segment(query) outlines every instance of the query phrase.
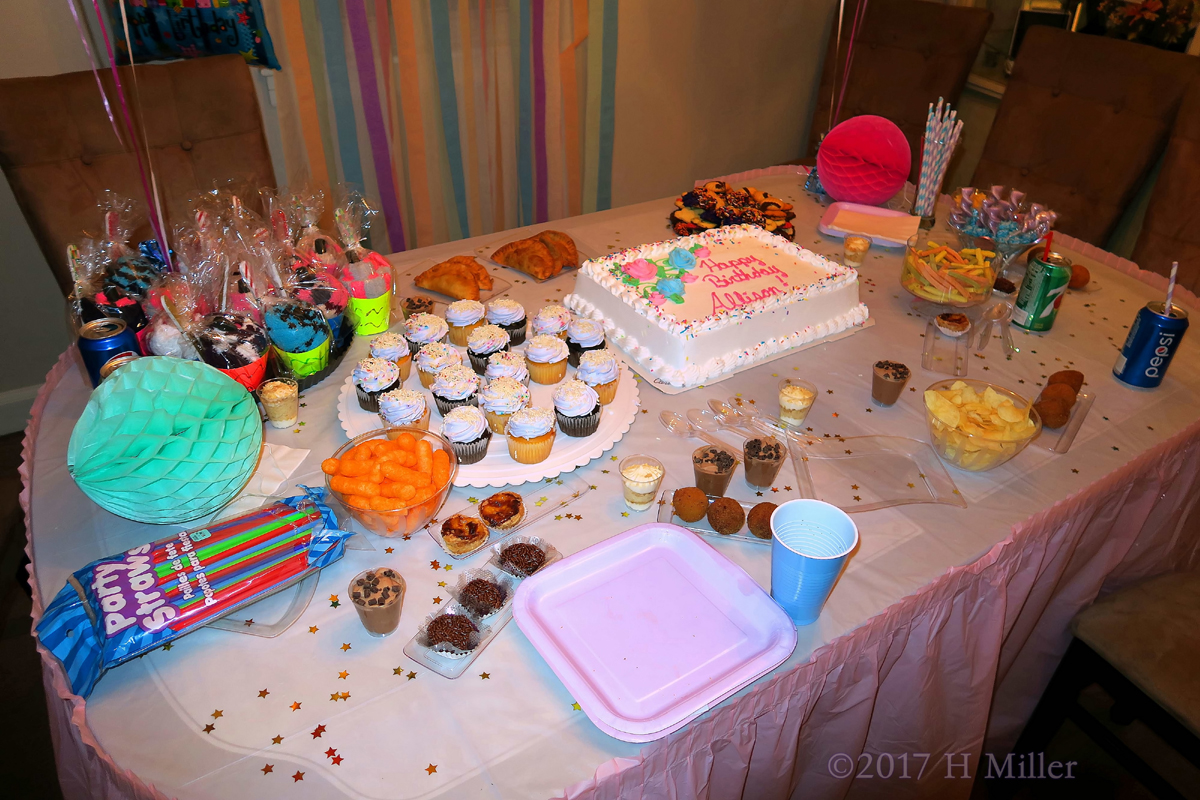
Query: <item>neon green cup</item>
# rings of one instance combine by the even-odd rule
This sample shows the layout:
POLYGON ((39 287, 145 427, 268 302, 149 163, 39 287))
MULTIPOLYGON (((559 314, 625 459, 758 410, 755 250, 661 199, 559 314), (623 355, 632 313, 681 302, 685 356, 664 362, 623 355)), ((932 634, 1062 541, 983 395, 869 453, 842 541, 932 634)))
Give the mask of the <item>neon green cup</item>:
POLYGON ((374 335, 383 333, 388 329, 390 322, 391 295, 389 291, 377 297, 362 299, 351 297, 346 312, 347 316, 357 335, 374 335))
POLYGON ((306 378, 328 367, 330 352, 330 341, 327 337, 320 345, 308 351, 300 353, 291 353, 284 351, 273 345, 273 348, 281 363, 285 367, 297 378, 306 378))

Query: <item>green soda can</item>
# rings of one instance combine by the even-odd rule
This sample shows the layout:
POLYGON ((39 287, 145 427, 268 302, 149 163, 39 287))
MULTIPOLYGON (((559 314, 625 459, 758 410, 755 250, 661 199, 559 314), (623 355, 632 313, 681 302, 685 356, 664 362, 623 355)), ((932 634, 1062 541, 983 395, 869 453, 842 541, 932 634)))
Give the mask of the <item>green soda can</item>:
POLYGON ((1051 253, 1045 257, 1037 255, 1031 256, 1028 261, 1028 267, 1012 312, 1012 323, 1024 329, 1036 332, 1048 331, 1053 325, 1058 309, 1071 277, 1071 261, 1056 253, 1051 253))

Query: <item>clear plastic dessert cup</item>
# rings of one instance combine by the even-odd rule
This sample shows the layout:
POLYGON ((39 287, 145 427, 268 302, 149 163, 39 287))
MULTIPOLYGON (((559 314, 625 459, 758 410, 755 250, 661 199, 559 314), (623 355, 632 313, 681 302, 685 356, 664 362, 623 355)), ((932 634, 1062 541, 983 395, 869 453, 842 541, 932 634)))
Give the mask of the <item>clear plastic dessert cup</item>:
POLYGON ((861 267, 873 242, 870 237, 862 233, 847 233, 843 239, 843 265, 852 268, 857 268, 861 267))
POLYGON ((647 510, 654 504, 656 496, 665 474, 665 469, 660 461, 652 457, 643 455, 632 455, 621 461, 619 467, 623 484, 623 494, 626 505, 633 511, 642 512, 647 510))
POLYGON ((780 419, 789 426, 799 426, 803 423, 817 397, 817 388, 814 384, 795 378, 784 378, 779 384, 780 419))
POLYGON ((391 634, 397 627, 400 620, 406 584, 400 573, 386 567, 378 567, 361 572, 349 584, 347 594, 358 614, 360 621, 370 636, 381 638, 391 634))
POLYGON ((275 378, 263 382, 257 389, 258 397, 266 413, 268 422, 272 427, 281 429, 293 427, 297 422, 299 405, 298 382, 290 378, 275 378))
POLYGON ((710 497, 724 496, 728 488, 738 460, 734 452, 727 448, 710 445, 705 445, 693 451, 692 460, 694 470, 695 486, 710 497))

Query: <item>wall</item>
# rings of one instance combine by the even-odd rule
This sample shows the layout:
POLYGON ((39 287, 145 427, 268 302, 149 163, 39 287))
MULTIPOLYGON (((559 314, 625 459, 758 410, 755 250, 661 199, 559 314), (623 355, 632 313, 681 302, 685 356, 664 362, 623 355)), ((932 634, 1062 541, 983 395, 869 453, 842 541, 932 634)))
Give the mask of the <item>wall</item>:
MULTIPOLYGON (((15 201, 6 179, 0 174, 0 284, 10 298, 0 317, 0 341, 4 341, 5 364, 0 373, 0 434, 23 429, 30 406, 45 375, 69 342, 63 299, 45 261, 15 201)), ((90 68, 66 3, 56 0, 0 0, 0 16, 17 35, 7 36, 0 52, 0 79, 54 74, 90 68)))

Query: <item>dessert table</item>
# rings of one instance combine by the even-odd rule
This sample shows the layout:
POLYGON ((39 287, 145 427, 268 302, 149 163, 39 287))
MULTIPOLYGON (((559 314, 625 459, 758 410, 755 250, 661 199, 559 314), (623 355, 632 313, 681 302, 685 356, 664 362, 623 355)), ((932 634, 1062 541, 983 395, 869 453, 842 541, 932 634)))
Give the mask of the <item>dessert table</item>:
MULTIPOLYGON (((1091 269, 1092 291, 1068 294, 1052 331, 1040 336, 1013 331, 1020 353, 1006 361, 997 342, 969 358, 969 375, 1034 397, 1048 373, 1079 369, 1097 398, 1069 453, 1057 456, 1035 444, 992 472, 970 473, 948 468, 967 508, 918 503, 853 515, 862 539, 817 623, 799 628, 797 649, 784 664, 665 739, 644 746, 617 741, 594 726, 514 623, 507 626, 458 681, 443 678, 404 656, 401 649, 470 560, 447 563, 435 542, 421 531, 406 540, 374 538, 322 572, 312 603, 291 629, 272 639, 207 628, 108 672, 87 701, 71 694, 58 663, 41 649, 61 782, 67 797, 424 798, 481 796, 569 798, 935 796, 966 797, 984 752, 1004 753, 1014 742, 1069 641, 1068 620, 1102 590, 1196 563, 1200 537, 1200 335, 1186 336, 1162 388, 1147 393, 1122 387, 1111 376, 1112 364, 1139 307, 1162 296, 1165 280, 1065 236, 1055 247, 1091 269), (385 640, 368 637, 344 595, 352 575, 379 564, 399 571, 409 586, 399 630, 385 640), (854 776, 860 753, 891 754, 898 765, 891 781, 854 776), (898 772, 902 754, 910 759, 906 778, 898 772)), ((674 439, 657 422, 661 410, 683 411, 737 394, 774 413, 779 378, 800 376, 820 389, 806 424, 821 439, 885 433, 928 441, 921 391, 942 376, 920 368, 925 323, 898 282, 902 251, 875 249, 861 268, 861 296, 876 324, 851 336, 791 354, 715 384, 670 397, 642 382, 638 418, 616 447, 574 472, 596 489, 531 529, 567 556, 655 517, 625 508, 616 461, 629 454, 650 453, 662 460, 673 485, 691 485, 690 453, 700 442, 674 439), (900 401, 888 409, 870 403, 871 364, 880 358, 907 363, 914 373, 900 401)), ((70 351, 49 374, 27 431, 22 471, 36 620, 72 571, 93 560, 161 536, 160 529, 114 517, 88 501, 65 472, 66 442, 90 392, 70 351)), ((266 442, 312 451, 289 482, 321 485, 320 462, 346 440, 334 410, 343 379, 368 346, 359 339, 336 374, 305 394, 296 429, 267 429, 266 442)), ((554 222, 589 256, 668 237, 670 198, 554 222)), ((803 175, 777 169, 753 178, 753 185, 796 203, 796 243, 837 258, 842 242, 815 232, 823 207, 801 190, 803 175)), ((511 296, 533 311, 570 293, 575 274, 569 271, 542 285, 506 271, 511 296)), ((743 542, 705 540, 769 588, 770 547, 743 542)), ((417 261, 465 253, 523 235, 512 231, 392 256, 398 273, 417 261)), ((790 464, 763 498, 778 502, 798 496, 790 464)), ((455 488, 446 507, 456 508, 491 490, 455 488)), ((1175 297, 1196 311, 1196 297, 1180 292, 1175 297)), ((737 473, 735 491, 756 499, 737 473)))

